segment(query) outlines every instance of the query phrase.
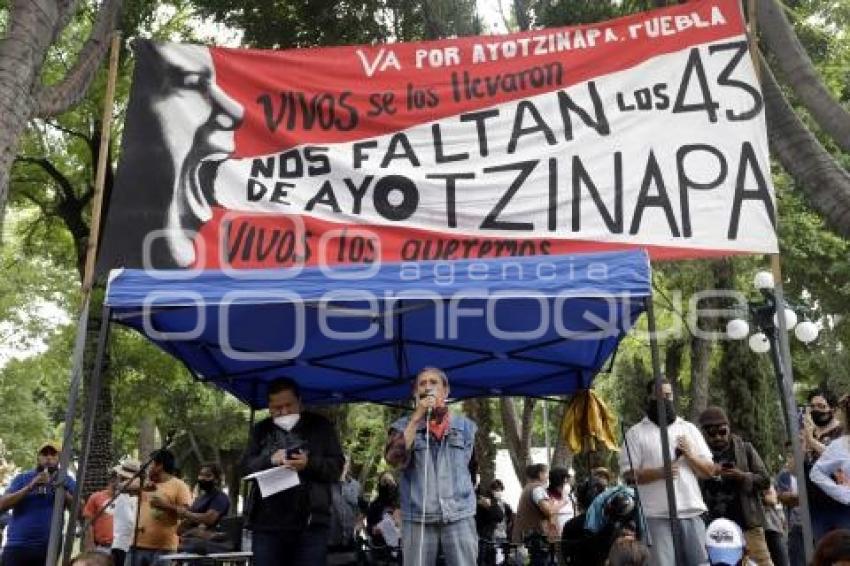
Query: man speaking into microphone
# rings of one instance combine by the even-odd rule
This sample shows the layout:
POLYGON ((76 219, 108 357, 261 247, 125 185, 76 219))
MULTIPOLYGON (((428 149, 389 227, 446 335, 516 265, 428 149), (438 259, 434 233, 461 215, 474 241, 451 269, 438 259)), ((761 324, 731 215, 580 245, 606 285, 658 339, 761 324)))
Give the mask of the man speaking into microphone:
MULTIPOLYGON (((6 533, 7 537, 6 545, 3 549, 3 566, 43 566, 46 561, 51 525, 51 519, 56 491, 60 446, 56 443, 48 441, 40 445, 37 455, 37 465, 35 469, 23 472, 13 478, 6 492, 0 499, 0 512, 12 509, 12 518, 6 533)), ((76 485, 73 479, 65 476, 65 503, 68 507, 73 501, 73 495, 76 485)))
POLYGON ((428 367, 419 372, 414 385, 415 409, 411 415, 397 420, 391 427, 384 457, 390 465, 401 470, 400 490, 403 525, 402 537, 404 566, 433 566, 437 561, 438 547, 442 549, 447 566, 469 566, 477 563, 478 541, 474 518, 476 507, 473 479, 475 475, 474 440, 477 427, 469 418, 458 415, 450 415, 445 403, 449 393, 448 379, 443 371, 428 367))

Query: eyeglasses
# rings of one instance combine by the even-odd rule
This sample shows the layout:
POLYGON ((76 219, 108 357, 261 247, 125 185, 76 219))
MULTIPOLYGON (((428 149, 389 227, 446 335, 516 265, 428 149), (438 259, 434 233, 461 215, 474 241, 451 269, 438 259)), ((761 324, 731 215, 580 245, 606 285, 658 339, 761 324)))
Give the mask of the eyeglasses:
POLYGON ((707 437, 719 437, 726 436, 729 432, 729 428, 724 425, 716 425, 712 426, 708 426, 702 428, 707 437))

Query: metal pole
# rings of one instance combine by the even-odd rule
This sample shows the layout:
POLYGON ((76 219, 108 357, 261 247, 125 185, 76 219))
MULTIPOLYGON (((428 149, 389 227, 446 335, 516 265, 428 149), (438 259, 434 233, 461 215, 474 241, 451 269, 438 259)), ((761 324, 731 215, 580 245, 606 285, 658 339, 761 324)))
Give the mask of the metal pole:
POLYGON ((54 566, 57 562, 61 540, 62 526, 65 504, 65 482, 67 478, 67 469, 70 463, 73 441, 73 433, 76 408, 82 376, 82 368, 90 302, 90 297, 86 295, 79 316, 74 350, 72 356, 72 372, 69 393, 69 399, 65 417, 63 440, 51 519, 46 566, 54 566))
POLYGON ((779 392, 784 402, 786 425, 789 430, 795 462, 795 473, 797 480, 799 504, 804 542, 804 549, 806 564, 812 561, 814 554, 814 541, 803 456, 800 440, 800 429, 796 411, 796 405, 793 389, 793 374, 787 328, 784 313, 785 304, 780 259, 779 255, 773 254, 771 258, 771 264, 774 281, 774 291, 776 300, 777 322, 778 335, 774 341, 778 342, 780 363, 778 368, 782 378, 779 392))
MULTIPOLYGON (((814 542, 804 466, 799 436, 799 424, 797 420, 796 407, 793 390, 793 372, 784 313, 779 315, 780 308, 784 311, 785 306, 780 257, 778 254, 771 254, 771 265, 774 281, 774 290, 777 308, 778 336, 771 343, 772 350, 778 341, 779 348, 778 357, 774 362, 775 368, 781 375, 779 394, 782 399, 786 422, 795 460, 795 474, 797 479, 799 503, 804 541, 804 552, 806 564, 812 560, 814 553, 814 542)), ((760 59, 758 55, 758 0, 747 0, 749 23, 748 45, 757 79, 761 79, 760 59)))
POLYGON ((89 236, 86 253, 86 262, 83 277, 81 305, 74 351, 72 358, 72 368, 68 407, 66 412, 64 436, 58 476, 59 484, 56 488, 46 562, 46 566, 55 566, 59 556, 65 493, 64 481, 67 477, 67 467, 70 461, 73 438, 73 430, 79 386, 80 386, 87 328, 87 321, 91 299, 91 291, 94 280, 94 268, 98 245, 103 195, 111 134, 111 127, 120 43, 120 34, 113 32, 110 53, 107 83, 102 117, 101 142, 97 166, 89 236))
POLYGON ((545 398, 542 402, 542 410, 544 430, 544 434, 546 455, 546 459, 547 465, 551 467, 551 463, 550 436, 549 425, 548 404, 545 398))
POLYGON ((790 423, 786 417, 789 413, 788 408, 788 403, 785 397, 784 392, 783 377, 784 373, 783 368, 783 363, 780 356, 780 345, 778 341, 777 328, 763 328, 764 333, 768 338, 770 345, 770 354, 777 386, 777 391, 779 395, 783 414, 783 418, 787 437, 790 439, 793 434, 790 423))
MULTIPOLYGON (((672 462, 668 432, 666 424, 667 420, 665 403, 658 402, 658 421, 663 426, 659 426, 668 506, 669 518, 677 565, 682 565, 686 564, 680 524, 678 520, 675 490, 672 473, 672 462)), ((656 333, 656 324, 652 299, 651 295, 644 299, 646 307, 651 353, 656 398, 660 399, 663 381, 659 350, 656 333)))
POLYGON ((88 402, 86 410, 80 458, 77 474, 78 480, 78 487, 74 493, 74 499, 69 511, 69 519, 65 535, 62 564, 68 564, 70 561, 79 510, 82 487, 87 471, 91 439, 93 435, 94 421, 102 380, 102 375, 110 325, 111 308, 104 306, 102 310, 100 330, 93 374, 90 385, 88 402))

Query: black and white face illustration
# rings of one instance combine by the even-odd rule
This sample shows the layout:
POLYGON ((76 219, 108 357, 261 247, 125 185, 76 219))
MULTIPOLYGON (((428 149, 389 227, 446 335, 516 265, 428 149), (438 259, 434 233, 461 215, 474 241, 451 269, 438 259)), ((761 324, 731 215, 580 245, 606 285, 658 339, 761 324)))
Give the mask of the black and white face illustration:
POLYGON ((202 46, 175 44, 158 44, 140 40, 134 47, 136 62, 133 91, 127 111, 127 123, 114 190, 107 201, 106 231, 101 245, 99 273, 118 267, 150 267, 161 269, 190 267, 197 258, 192 236, 211 216, 215 199, 212 188, 219 164, 233 154, 235 131, 243 120, 244 108, 225 93, 216 82, 215 68, 210 50, 202 46))
POLYGON ((163 135, 163 142, 175 173, 170 193, 171 201, 167 209, 165 224, 167 244, 174 262, 181 267, 189 266, 196 261, 192 235, 197 227, 211 218, 214 199, 212 184, 216 166, 234 152, 234 131, 242 119, 245 110, 215 83, 213 61, 208 49, 195 45, 163 44, 155 47, 162 60, 165 73, 160 96, 151 105, 163 135))

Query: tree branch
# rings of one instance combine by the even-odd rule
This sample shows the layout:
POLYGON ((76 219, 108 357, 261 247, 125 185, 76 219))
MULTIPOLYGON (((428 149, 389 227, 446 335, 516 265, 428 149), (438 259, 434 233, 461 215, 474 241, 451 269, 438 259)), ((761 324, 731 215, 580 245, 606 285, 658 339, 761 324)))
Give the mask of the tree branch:
POLYGON ((58 13, 58 17, 57 24, 54 29, 54 34, 52 43, 59 35, 69 23, 77 9, 78 4, 78 0, 62 0, 57 3, 59 12, 58 13))
POLYGON ((15 162, 31 163, 39 166, 56 182, 62 192, 63 198, 66 202, 75 202, 79 200, 74 192, 73 186, 69 179, 60 171, 46 158, 35 158, 19 156, 15 158, 15 162))
POLYGON ((431 40, 444 38, 446 34, 443 24, 434 12, 431 0, 422 0, 421 7, 424 20, 425 39, 431 40))
POLYGON ((759 17, 763 24, 759 28, 766 45, 775 57, 775 62, 786 80, 817 123, 845 152, 850 152, 850 114, 832 95, 824 84, 783 10, 776 0, 759 0, 759 17))
POLYGON ((56 122, 52 121, 45 121, 44 123, 49 126, 64 133, 82 140, 86 142, 90 147, 93 142, 91 135, 80 132, 63 126, 56 122))
POLYGON ((668 310, 673 313, 679 318, 680 318, 685 328, 689 335, 693 336, 693 331, 689 325, 686 315, 675 307, 673 302, 666 293, 666 292, 657 282, 653 277, 651 283, 654 293, 662 298, 667 304, 668 310))
POLYGON ((35 236, 36 231, 38 227, 42 222, 46 222, 47 216, 42 216, 37 218, 30 223, 25 231, 23 241, 23 246, 25 250, 32 250, 34 246, 32 241, 35 236))
POLYGON ((844 170, 823 147, 795 113, 786 100, 770 69, 762 56, 762 88, 764 93, 770 146, 773 153, 798 186, 807 196, 812 205, 836 231, 845 236, 850 236, 850 173, 844 170))
POLYGON ((84 97, 109 46, 109 36, 116 26, 122 5, 123 0, 103 0, 90 36, 84 45, 73 67, 59 84, 41 87, 36 95, 37 101, 34 112, 35 116, 44 118, 60 114, 81 101, 84 97))
POLYGON ((21 191, 21 195, 26 199, 30 201, 36 205, 41 211, 44 217, 49 217, 55 215, 49 209, 46 203, 35 197, 35 195, 26 191, 21 191))

